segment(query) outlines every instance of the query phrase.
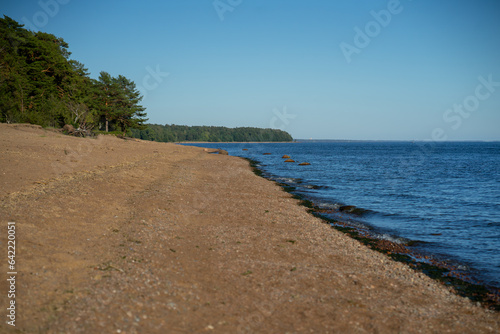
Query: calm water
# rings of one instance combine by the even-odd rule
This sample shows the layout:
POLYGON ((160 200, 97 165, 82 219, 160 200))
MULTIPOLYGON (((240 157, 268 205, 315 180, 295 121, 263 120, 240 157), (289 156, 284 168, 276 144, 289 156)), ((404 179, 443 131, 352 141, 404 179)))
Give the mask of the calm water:
POLYGON ((297 186, 298 192, 324 207, 337 208, 342 205, 352 205, 366 210, 362 216, 343 215, 343 219, 370 228, 375 236, 401 242, 409 240, 425 241, 418 246, 420 251, 430 253, 440 259, 469 270, 485 284, 500 287, 500 143, 422 143, 400 142, 305 142, 299 143, 255 144, 201 144, 197 146, 223 148, 233 155, 250 158, 260 162, 260 168, 265 172, 267 177, 297 186), (296 163, 284 163, 282 158, 284 154, 290 155, 296 162, 310 162, 311 166, 300 166, 296 163))

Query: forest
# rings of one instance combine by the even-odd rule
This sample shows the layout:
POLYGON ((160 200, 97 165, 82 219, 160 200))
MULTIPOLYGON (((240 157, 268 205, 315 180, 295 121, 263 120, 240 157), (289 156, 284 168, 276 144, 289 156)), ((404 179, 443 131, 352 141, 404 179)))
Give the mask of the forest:
POLYGON ((284 131, 275 129, 265 129, 249 127, 243 127, 233 128, 209 126, 164 125, 148 124, 146 129, 141 130, 137 129, 131 129, 131 136, 145 140, 164 142, 178 142, 189 141, 212 142, 286 142, 294 140, 290 134, 284 131))
POLYGON ((146 115, 145 110, 140 104, 142 98, 133 81, 121 75, 114 77, 103 71, 97 80, 90 78, 89 73, 83 64, 70 58, 69 46, 63 39, 44 32, 34 32, 24 29, 22 25, 5 15, 0 21, 0 122, 37 124, 42 126, 59 128, 66 124, 72 125, 82 133, 87 134, 93 131, 119 131, 125 134, 132 128, 141 129, 145 128, 146 115))
POLYGON ((222 127, 162 125, 146 124, 147 118, 146 110, 141 104, 142 97, 134 82, 122 75, 113 76, 102 70, 97 80, 93 79, 85 65, 76 60, 70 58, 69 45, 61 38, 48 33, 30 31, 7 15, 0 19, 0 123, 28 123, 40 125, 44 127, 61 128, 67 124, 74 128, 77 135, 88 136, 97 133, 110 133, 155 141, 225 141, 291 141, 292 137, 282 130, 250 128, 239 128, 231 129, 222 127))

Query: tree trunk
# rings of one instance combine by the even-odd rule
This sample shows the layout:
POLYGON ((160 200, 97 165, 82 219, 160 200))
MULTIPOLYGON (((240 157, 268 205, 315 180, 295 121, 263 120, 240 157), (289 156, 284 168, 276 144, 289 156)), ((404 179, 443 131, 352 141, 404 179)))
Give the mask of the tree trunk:
POLYGON ((18 84, 21 91, 21 115, 24 116, 24 94, 22 86, 19 84, 18 84))
POLYGON ((108 121, 106 118, 105 127, 105 132, 108 132, 108 121))

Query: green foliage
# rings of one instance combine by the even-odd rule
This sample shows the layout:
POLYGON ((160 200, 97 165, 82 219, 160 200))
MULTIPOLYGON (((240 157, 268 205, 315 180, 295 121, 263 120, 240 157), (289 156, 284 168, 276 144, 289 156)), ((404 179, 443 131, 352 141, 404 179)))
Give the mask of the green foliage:
POLYGON ((100 97, 98 100, 104 101, 101 105, 101 119, 105 124, 105 129, 107 133, 110 124, 116 128, 120 128, 124 135, 129 128, 141 129, 145 129, 144 122, 148 119, 145 119, 146 114, 144 112, 145 108, 139 105, 142 98, 134 82, 121 75, 115 78, 110 75, 106 72, 101 72, 97 86, 99 87, 100 97))
POLYGON ((19 23, 4 15, 0 20, 0 122, 15 123, 23 122, 61 128, 65 124, 70 124, 87 134, 93 129, 105 127, 105 131, 118 129, 124 134, 131 128, 144 129, 145 115, 145 108, 139 105, 142 98, 135 86, 134 82, 121 75, 115 78, 103 71, 98 81, 90 79, 88 71, 81 62, 69 59, 71 54, 68 50, 68 45, 63 39, 47 33, 28 31, 19 23))
POLYGON ((264 129, 248 127, 232 128, 208 126, 198 126, 164 125, 148 124, 144 130, 132 129, 131 134, 133 137, 141 139, 162 142, 176 142, 191 141, 214 142, 288 142, 293 140, 290 134, 282 130, 270 129, 264 129))
POLYGON ((140 105, 142 98, 134 82, 121 75, 114 77, 103 71, 97 80, 91 79, 87 70, 83 64, 69 58, 71 54, 68 50, 68 45, 63 39, 44 32, 34 32, 24 29, 22 25, 5 15, 0 21, 0 122, 15 123, 23 122, 41 125, 45 127, 61 127, 65 124, 71 124, 82 133, 87 134, 92 131, 119 132, 124 135, 131 134, 137 138, 165 142, 194 141, 214 142, 291 141, 292 137, 284 131, 269 129, 247 128, 234 128, 198 126, 193 127, 173 125, 145 125, 146 117, 145 108, 140 105))

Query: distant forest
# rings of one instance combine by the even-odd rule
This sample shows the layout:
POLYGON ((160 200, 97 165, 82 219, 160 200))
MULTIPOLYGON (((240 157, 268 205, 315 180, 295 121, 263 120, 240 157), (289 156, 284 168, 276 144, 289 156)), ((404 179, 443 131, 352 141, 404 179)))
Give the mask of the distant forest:
POLYGON ((114 77, 103 70, 97 80, 90 78, 90 74, 83 64, 70 58, 69 46, 63 39, 47 33, 29 31, 22 25, 5 15, 0 21, 0 122, 9 123, 27 123, 36 124, 46 127, 62 128, 66 124, 71 125, 79 135, 90 135, 96 132, 114 133, 148 140, 159 141, 291 141, 292 137, 288 133, 278 130, 250 128, 242 128, 230 129, 222 127, 192 127, 172 125, 158 125, 144 124, 147 120, 145 109, 141 104, 142 97, 134 82, 122 75, 114 77))
POLYGON ((275 129, 264 129, 249 127, 229 128, 225 127, 201 126, 164 125, 148 124, 145 130, 132 129, 131 133, 133 137, 145 140, 164 142, 198 141, 205 142, 286 142, 294 140, 287 132, 275 129))

